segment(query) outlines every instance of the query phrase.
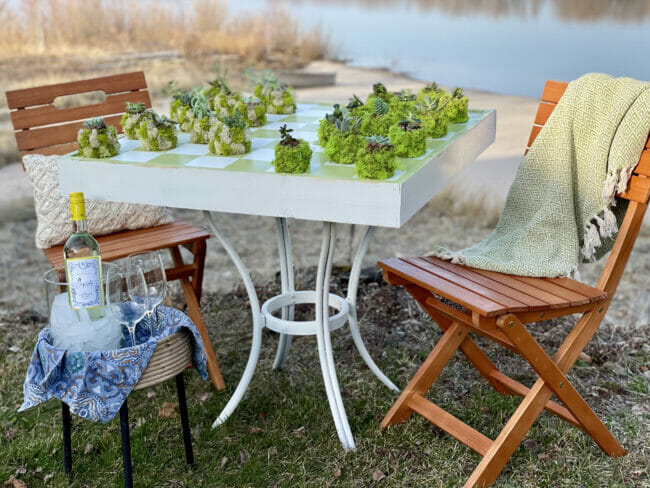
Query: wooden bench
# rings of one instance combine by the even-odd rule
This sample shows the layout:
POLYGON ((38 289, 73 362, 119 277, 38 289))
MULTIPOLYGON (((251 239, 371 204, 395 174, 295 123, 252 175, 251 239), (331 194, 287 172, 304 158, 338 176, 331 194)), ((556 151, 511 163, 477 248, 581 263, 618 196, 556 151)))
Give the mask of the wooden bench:
MULTIPOLYGON (((144 73, 136 72, 44 86, 6 92, 6 96, 20 156, 34 153, 48 155, 65 154, 77 149, 77 134, 85 119, 100 116, 104 117, 108 125, 112 125, 122 132, 120 121, 125 109, 126 102, 142 102, 148 107, 152 107, 144 73), (101 103, 59 109, 53 104, 57 97, 79 94, 94 91, 103 91, 107 98, 101 103)), ((210 237, 207 232, 181 221, 144 229, 125 231, 98 237, 103 260, 111 261, 123 258, 133 253, 168 249, 172 255, 174 266, 166 270, 168 281, 180 280, 190 317, 197 326, 205 346, 209 373, 213 384, 219 390, 223 390, 225 385, 199 309, 206 252, 206 240, 210 237), (193 258, 191 263, 185 265, 179 246, 183 246, 191 251, 193 258)), ((55 246, 43 251, 53 267, 63 264, 63 246, 55 246)))
MULTIPOLYGON (((593 287, 568 278, 534 278, 515 276, 471 268, 430 257, 386 259, 380 262, 385 280, 394 285, 403 285, 445 333, 381 423, 383 429, 408 419, 414 411, 482 455, 482 459, 466 483, 464 487, 487 487, 494 482, 543 409, 584 430, 610 456, 623 456, 626 452, 570 383, 566 375, 602 321, 614 295, 645 215, 650 195, 650 138, 622 198, 629 200, 628 208, 613 248, 597 286, 593 287), (428 400, 425 396, 447 363, 458 349, 499 393, 524 397, 523 401, 495 440, 490 439, 428 400), (526 359, 540 377, 530 389, 501 373, 471 337, 470 333, 480 335, 497 343, 526 359), (527 330, 524 324, 578 313, 582 315, 559 349, 550 358, 527 330), (562 404, 550 400, 553 394, 562 404)), ((547 81, 528 143, 529 148, 564 92, 568 84, 555 81, 547 81)))

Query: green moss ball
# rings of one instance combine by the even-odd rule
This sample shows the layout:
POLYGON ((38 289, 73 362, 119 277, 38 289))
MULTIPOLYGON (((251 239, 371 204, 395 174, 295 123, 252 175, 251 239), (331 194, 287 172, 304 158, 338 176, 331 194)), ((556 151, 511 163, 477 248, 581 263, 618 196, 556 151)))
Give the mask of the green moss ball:
POLYGON ((379 180, 384 180, 393 176, 395 171, 399 166, 396 159, 394 148, 383 149, 374 151, 368 150, 367 145, 358 150, 356 157, 355 168, 355 172, 359 178, 379 180))
POLYGON ((275 168, 275 172, 280 173, 298 174, 310 172, 310 163, 312 151, 307 142, 303 140, 299 140, 299 144, 295 147, 284 145, 280 143, 276 144, 274 151, 275 153, 275 158, 271 163, 275 168))
POLYGON ((339 164, 354 164, 360 147, 365 146, 365 139, 360 134, 343 134, 336 129, 331 135, 325 147, 325 152, 330 160, 339 164))
POLYGON ((405 130, 398 125, 393 125, 389 131, 389 138, 395 149, 395 154, 399 157, 406 157, 408 158, 421 156, 426 150, 426 137, 424 128, 411 130, 405 130))

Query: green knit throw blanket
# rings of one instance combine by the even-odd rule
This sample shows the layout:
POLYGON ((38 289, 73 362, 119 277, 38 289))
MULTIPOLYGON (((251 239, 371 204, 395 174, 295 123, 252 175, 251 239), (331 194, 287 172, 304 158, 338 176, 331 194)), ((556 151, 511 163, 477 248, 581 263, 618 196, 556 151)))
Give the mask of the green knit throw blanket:
POLYGON ((457 252, 442 248, 432 251, 432 255, 471 267, 518 275, 543 277, 576 276, 579 263, 597 260, 611 249, 628 203, 615 195, 625 192, 633 170, 638 162, 650 129, 650 83, 592 73, 571 82, 522 162, 507 197, 504 210, 494 231, 481 243, 457 252))

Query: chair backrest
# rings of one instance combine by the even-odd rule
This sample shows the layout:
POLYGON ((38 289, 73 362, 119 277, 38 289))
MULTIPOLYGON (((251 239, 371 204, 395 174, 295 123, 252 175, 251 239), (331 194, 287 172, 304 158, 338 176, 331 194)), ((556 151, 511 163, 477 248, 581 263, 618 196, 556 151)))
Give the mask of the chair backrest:
POLYGON ((113 125, 122 133, 120 120, 125 110, 126 102, 143 102, 148 107, 152 106, 144 74, 141 71, 90 79, 5 92, 17 142, 21 158, 26 154, 35 153, 48 155, 55 154, 64 154, 77 149, 77 134, 84 120, 100 116, 104 117, 108 125, 113 125), (72 95, 103 90, 107 98, 101 103, 65 108, 57 108, 54 104, 55 98, 63 96, 72 95))
MULTIPOLYGON (((650 133, 639 161, 633 172, 627 191, 619 196, 630 201, 626 215, 607 263, 598 284, 598 288, 605 290, 612 295, 617 287, 642 223, 650 198, 650 133)), ((526 153, 564 93, 568 84, 564 82, 549 80, 545 86, 527 145, 526 153)))

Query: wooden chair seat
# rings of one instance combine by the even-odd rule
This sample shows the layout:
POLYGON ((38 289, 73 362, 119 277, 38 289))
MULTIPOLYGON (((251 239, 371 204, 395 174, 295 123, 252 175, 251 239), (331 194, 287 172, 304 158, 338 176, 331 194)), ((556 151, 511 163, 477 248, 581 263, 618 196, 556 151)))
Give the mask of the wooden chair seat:
POLYGON ((417 257, 415 258, 393 258, 382 261, 382 268, 440 296, 459 304, 470 312, 486 317, 494 317, 508 313, 549 311, 592 304, 592 308, 608 297, 607 292, 568 278, 535 278, 510 275, 472 268, 442 260, 434 257, 417 257))
MULTIPOLYGON (((10 91, 5 92, 17 143, 21 158, 28 154, 61 155, 77 150, 77 134, 85 119, 100 116, 104 117, 107 124, 115 126, 119 133, 124 132, 120 122, 127 102, 143 102, 147 108, 152 106, 144 74, 140 71, 89 79, 10 91), (57 97, 81 94, 101 90, 106 96, 104 102, 67 108, 58 108, 54 103, 57 97)), ((161 250, 169 250, 175 266, 166 270, 167 281, 180 280, 190 316, 199 331, 206 351, 208 371, 213 384, 220 391, 226 387, 200 311, 199 302, 201 295, 208 233, 181 221, 177 221, 166 225, 136 230, 125 231, 98 237, 103 261, 111 261, 122 258, 134 253, 161 250), (191 263, 185 264, 179 246, 186 246, 194 257, 191 263)), ((44 251, 48 260, 55 266, 63 265, 63 246, 56 246, 44 251)))
MULTIPOLYGON (((650 198, 650 138, 631 177, 626 193, 618 196, 629 201, 626 214, 607 262, 596 288, 568 278, 535 278, 516 276, 471 268, 432 257, 390 258, 379 262, 385 279, 390 284, 403 286, 442 330, 444 334, 381 422, 383 429, 409 419, 413 413, 419 414, 481 455, 482 459, 465 484, 465 488, 490 486, 494 482, 541 412, 545 410, 585 431, 607 455, 624 456, 625 450, 571 384, 566 375, 603 320, 620 280, 643 221, 650 198), (430 401, 426 395, 456 351, 460 351, 488 383, 501 394, 523 396, 522 402, 496 438, 492 440, 430 401), (475 333, 499 344, 525 359, 538 375, 537 381, 529 388, 502 373, 473 339, 475 333), (549 357, 524 324, 578 313, 582 314, 560 347, 549 357), (560 402, 551 401, 553 394, 560 402)), ((566 83, 549 81, 546 85, 528 144, 532 144, 567 87, 566 83)))

